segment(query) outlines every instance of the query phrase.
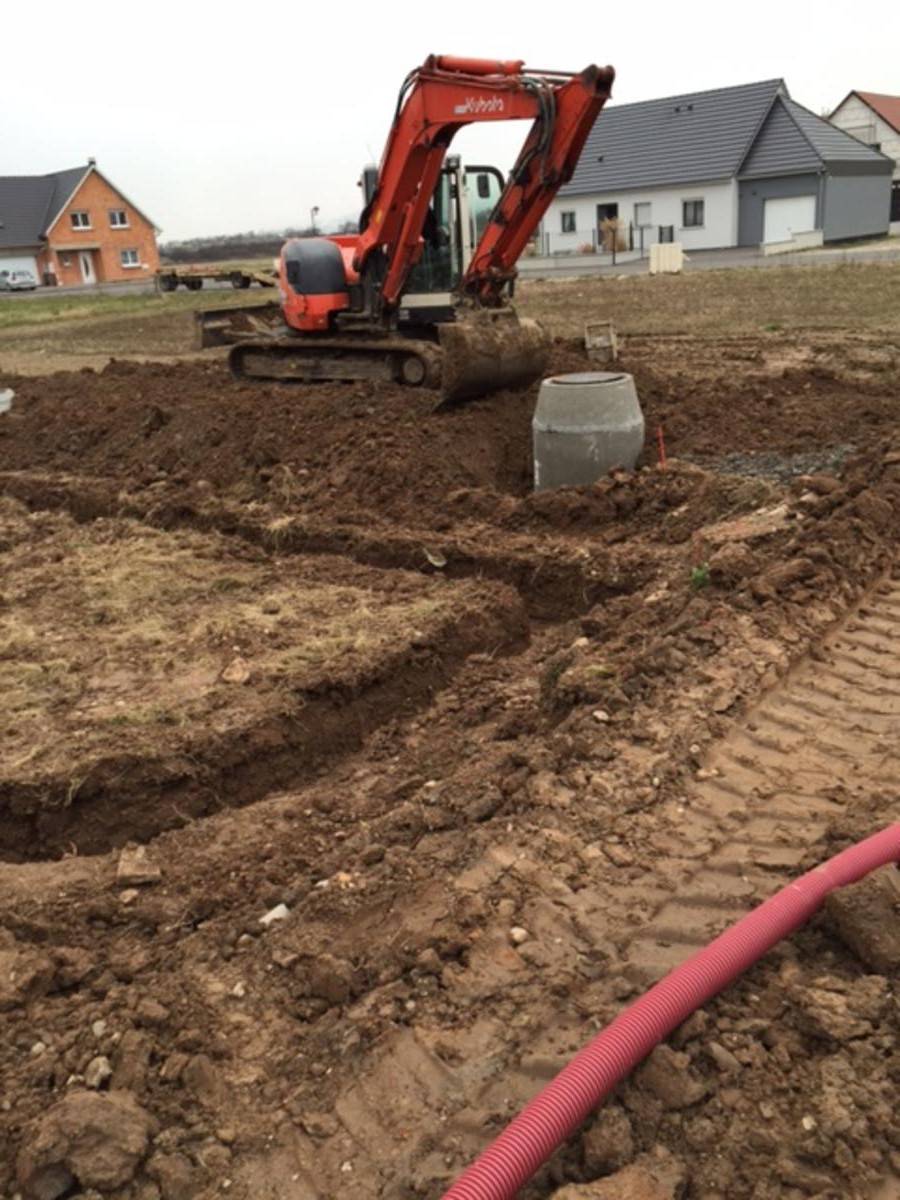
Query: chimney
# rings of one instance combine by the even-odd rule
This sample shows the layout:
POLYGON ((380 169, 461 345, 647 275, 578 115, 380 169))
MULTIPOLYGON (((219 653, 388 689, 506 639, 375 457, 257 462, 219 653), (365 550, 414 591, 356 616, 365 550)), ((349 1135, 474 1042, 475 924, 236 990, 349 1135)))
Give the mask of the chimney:
POLYGON ((87 165, 92 166, 96 166, 96 157, 90 156, 87 161, 87 165))

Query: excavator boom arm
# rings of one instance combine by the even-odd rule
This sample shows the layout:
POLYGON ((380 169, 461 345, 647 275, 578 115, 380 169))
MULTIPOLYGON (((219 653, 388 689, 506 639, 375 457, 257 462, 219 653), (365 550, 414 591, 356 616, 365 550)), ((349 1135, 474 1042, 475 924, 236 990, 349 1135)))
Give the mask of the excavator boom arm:
POLYGON ((353 266, 361 275, 375 263, 376 250, 382 252, 377 293, 380 304, 388 309, 397 306, 409 273, 421 253, 421 239, 431 198, 448 148, 458 129, 474 122, 530 118, 534 122, 515 167, 475 250, 463 282, 463 290, 487 304, 496 303, 506 282, 514 275, 515 263, 560 186, 570 178, 587 135, 609 95, 614 76, 613 68, 590 66, 577 75, 523 72, 523 62, 501 62, 433 55, 405 80, 381 163, 376 190, 365 212, 353 266))
POLYGON ((462 283, 462 290, 487 304, 496 304, 505 285, 515 276, 516 264, 560 187, 571 178, 591 128, 609 96, 614 76, 613 69, 591 66, 579 74, 550 86, 550 115, 546 121, 539 119, 535 121, 498 203, 473 252, 472 258, 462 283))

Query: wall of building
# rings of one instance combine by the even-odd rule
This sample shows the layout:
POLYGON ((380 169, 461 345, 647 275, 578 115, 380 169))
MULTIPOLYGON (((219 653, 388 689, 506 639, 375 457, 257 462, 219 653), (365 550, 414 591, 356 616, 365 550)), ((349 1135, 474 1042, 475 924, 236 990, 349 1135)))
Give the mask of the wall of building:
POLYGON ((90 172, 48 233, 49 248, 41 254, 41 270, 52 269, 63 286, 81 284, 83 280, 78 257, 79 248, 89 250, 92 256, 93 268, 98 282, 123 281, 146 277, 159 267, 159 258, 154 227, 139 213, 97 172, 90 172), (74 211, 88 211, 91 228, 72 228, 70 214, 74 211), (128 223, 126 227, 113 227, 110 223, 110 210, 125 210, 128 223), (138 266, 122 266, 121 255, 122 250, 137 250, 138 266))
POLYGON ((766 199, 777 199, 807 195, 817 196, 816 213, 816 228, 822 228, 822 190, 819 174, 804 174, 800 175, 746 180, 740 181, 738 195, 738 244, 742 246, 762 245, 764 233, 764 205, 766 199))
MULTIPOLYGON (((682 243, 687 251, 694 249, 720 248, 734 245, 737 232, 737 195, 734 181, 702 185, 686 185, 682 187, 647 189, 555 199, 548 210, 542 225, 544 250, 550 253, 577 253, 582 246, 592 245, 593 233, 597 226, 596 216, 597 204, 618 203, 619 220, 626 224, 635 222, 635 205, 649 203, 651 207, 649 227, 645 231, 645 246, 657 241, 659 226, 672 226, 674 240, 682 243), (701 228, 685 228, 682 224, 682 205, 685 200, 704 200, 705 222, 701 228), (562 233, 562 212, 575 212, 576 228, 574 233, 562 233)), ((635 246, 639 243, 635 229, 635 246)))
POLYGON ((882 119, 866 104, 856 96, 850 96, 831 117, 831 123, 844 131, 852 134, 868 144, 878 144, 881 151, 894 160, 894 178, 900 180, 900 133, 882 119))
POLYGON ((826 242, 858 237, 887 234, 889 226, 891 201, 891 175, 885 173, 881 175, 847 175, 829 174, 826 181, 823 229, 826 242))

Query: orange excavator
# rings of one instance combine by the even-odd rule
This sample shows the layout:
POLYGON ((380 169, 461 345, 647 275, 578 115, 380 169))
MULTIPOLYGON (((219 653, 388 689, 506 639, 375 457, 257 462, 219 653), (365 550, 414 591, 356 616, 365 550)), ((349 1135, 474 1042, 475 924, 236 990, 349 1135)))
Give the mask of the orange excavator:
POLYGON ((516 264, 560 186, 571 177, 588 134, 610 93, 615 71, 591 65, 579 73, 525 70, 523 61, 493 61, 434 55, 405 78, 380 166, 363 172, 364 205, 358 234, 290 239, 284 244, 279 261, 280 305, 198 313, 202 345, 231 344, 229 363, 240 378, 291 380, 385 379, 439 390, 444 403, 535 380, 545 370, 550 340, 536 322, 519 318, 512 303, 516 264), (531 119, 532 126, 508 180, 492 167, 465 167, 446 151, 459 128, 475 122, 531 119))

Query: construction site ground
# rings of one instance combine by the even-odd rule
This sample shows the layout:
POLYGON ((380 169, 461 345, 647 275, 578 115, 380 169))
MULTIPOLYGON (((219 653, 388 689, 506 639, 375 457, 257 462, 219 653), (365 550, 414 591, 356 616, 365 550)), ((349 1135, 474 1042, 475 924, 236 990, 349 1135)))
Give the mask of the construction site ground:
MULTIPOLYGON (((647 418, 647 445, 636 472, 615 471, 592 487, 533 494, 530 426, 536 387, 434 413, 427 394, 379 384, 261 385, 232 381, 218 352, 191 352, 191 303, 156 297, 134 312, 84 307, 23 323, 0 321, 0 384, 16 391, 0 437, 0 1197, 136 1200, 433 1200, 576 1050, 651 983, 805 868, 898 818, 900 691, 900 267, 849 267, 523 285, 520 303, 554 332, 553 372, 588 368, 578 335, 585 319, 613 317, 647 418)), ((524 1198, 745 1200, 900 1197, 900 893, 891 870, 796 933, 662 1045, 522 1192, 524 1198)))

